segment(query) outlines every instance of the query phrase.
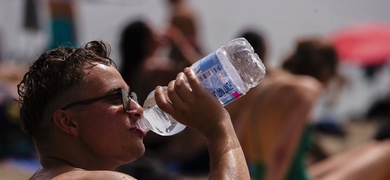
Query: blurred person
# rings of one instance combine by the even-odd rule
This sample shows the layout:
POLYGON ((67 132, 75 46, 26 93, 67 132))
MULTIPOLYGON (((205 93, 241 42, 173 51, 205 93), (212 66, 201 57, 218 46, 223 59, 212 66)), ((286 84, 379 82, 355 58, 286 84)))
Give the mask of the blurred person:
MULTIPOLYGON (((172 80, 173 80, 180 71, 174 64, 161 54, 161 50, 164 46, 163 35, 160 35, 151 23, 144 19, 139 18, 128 22, 121 31, 119 38, 119 47, 121 58, 121 64, 119 71, 126 83, 133 85, 133 91, 137 92, 139 103, 142 105, 150 92, 154 90, 157 85, 166 85, 172 80)), ((144 138, 144 142, 146 149, 145 156, 132 163, 120 166, 116 170, 125 173, 140 176, 146 179, 145 175, 148 175, 148 179, 152 179, 154 177, 168 179, 177 179, 174 174, 170 172, 166 165, 164 165, 159 152, 166 144, 170 142, 173 137, 164 137, 154 133, 152 133, 144 138), (141 176, 143 171, 148 171, 148 173, 143 173, 145 176, 141 176)))
MULTIPOLYGON (((156 38, 157 33, 147 22, 135 22, 130 24, 123 30, 120 42, 122 62, 126 64, 122 66, 120 71, 126 82, 139 89, 135 91, 143 93, 139 95, 142 104, 150 91, 150 88, 154 88, 157 84, 165 85, 172 79, 185 67, 189 66, 193 63, 202 58, 201 50, 198 39, 198 27, 195 13, 185 0, 171 0, 167 2, 169 10, 169 18, 167 28, 160 38, 156 38), (157 53, 161 48, 165 49, 168 48, 168 54, 166 58, 157 53), (137 78, 132 74, 141 74, 143 78, 137 78), (164 62, 165 64, 155 62, 164 62), (160 41, 155 40, 160 39, 160 41)), ((139 167, 135 164, 129 165, 133 168, 137 169, 141 168, 146 169, 160 169, 160 173, 178 174, 182 176, 201 176, 206 175, 210 172, 209 155, 204 139, 201 134, 190 128, 186 128, 184 131, 174 136, 165 137, 154 134, 145 137, 144 141, 147 148, 146 156, 138 161, 139 167), (161 167, 161 165, 168 167, 169 172, 163 172, 167 169, 161 167)), ((122 166, 119 171, 124 171, 122 166)), ((128 166, 123 168, 129 170, 128 166)))
POLYGON ((50 30, 51 34, 50 37, 50 41, 48 49, 52 49, 60 45, 67 46, 75 46, 78 44, 77 27, 77 13, 76 8, 78 5, 79 1, 75 0, 48 0, 48 5, 50 17, 50 30))
POLYGON ((168 56, 178 65, 179 69, 189 66, 198 60, 204 55, 200 45, 199 34, 199 24, 196 13, 192 7, 189 4, 187 0, 166 0, 169 12, 168 26, 166 34, 170 41, 170 46, 168 56))
POLYGON ((158 85, 167 85, 172 80, 173 80, 180 71, 165 57, 160 54, 161 49, 165 47, 162 40, 162 35, 158 34, 150 23, 145 20, 140 18, 132 21, 124 27, 121 31, 119 39, 119 49, 121 57, 121 65, 119 70, 126 83, 136 85, 138 85, 133 88, 137 93, 141 105, 143 103, 150 92, 158 85))
MULTIPOLYGON (((24 131, 32 136, 40 156, 41 167, 30 179, 135 179, 123 173, 113 171, 116 167, 135 160, 143 155, 145 151, 143 140, 146 133, 139 129, 135 125, 142 115, 143 109, 135 100, 135 93, 130 93, 130 88, 123 79, 115 66, 114 61, 109 58, 109 46, 101 41, 92 41, 79 48, 60 47, 43 53, 30 67, 23 79, 18 85, 21 124, 24 131)), ((202 87, 195 74, 190 68, 185 68, 175 79, 169 83, 167 92, 171 103, 167 100, 161 87, 156 87, 156 100, 159 107, 180 122, 198 131, 206 140, 210 156, 210 179, 249 179, 249 175, 242 150, 235 133, 228 113, 218 101, 206 90, 202 87), (185 85, 185 80, 190 84, 191 90, 185 85)))
MULTIPOLYGON (((165 48, 165 38, 174 39, 173 30, 169 31, 164 34, 159 34, 151 24, 142 18, 130 22, 122 30, 119 42, 120 51, 122 58, 122 64, 120 68, 120 72, 125 81, 129 84, 133 85, 133 89, 138 95, 141 105, 149 93, 158 85, 167 85, 180 72, 183 67, 175 63, 169 57, 165 57, 161 54, 161 50, 165 48)), ((180 175, 200 175, 198 174, 207 175, 209 172, 209 160, 207 147, 201 134, 187 127, 184 131, 174 136, 167 137, 152 133, 144 138, 144 143, 146 148, 146 152, 144 156, 133 163, 127 164, 118 168, 118 171, 129 173, 137 173, 141 171, 149 171, 149 177, 163 176, 167 179, 175 179, 180 175), (193 142, 190 146, 187 142, 193 142)), ((187 51, 182 54, 189 54, 187 51)))
POLYGON ((309 179, 306 168, 306 153, 309 147, 311 139, 309 125, 310 115, 311 111, 319 96, 330 81, 333 78, 337 75, 337 71, 338 58, 335 50, 329 43, 319 37, 307 37, 297 40, 294 51, 283 62, 280 67, 276 67, 272 68, 268 66, 267 55, 268 50, 267 46, 266 37, 258 30, 254 29, 250 29, 244 32, 239 36, 246 38, 252 45, 263 61, 267 69, 267 76, 262 80, 262 84, 250 91, 236 102, 232 103, 226 107, 232 118, 239 139, 244 151, 252 178, 257 179, 277 180, 282 179, 309 179))
POLYGON ((372 139, 357 146, 346 150, 331 156, 321 161, 314 163, 309 166, 309 171, 312 178, 317 179, 345 179, 362 180, 366 179, 377 180, 381 180, 390 179, 390 116, 389 93, 386 96, 373 103, 368 109, 365 119, 368 121, 374 121, 378 123, 378 128, 374 133, 372 139))
POLYGON ((313 179, 324 180, 364 180, 368 179, 373 180, 386 180, 390 179, 390 141, 388 138, 383 140, 375 140, 369 141, 351 149, 337 154, 330 157, 324 160, 310 165, 309 168, 310 175, 313 179))

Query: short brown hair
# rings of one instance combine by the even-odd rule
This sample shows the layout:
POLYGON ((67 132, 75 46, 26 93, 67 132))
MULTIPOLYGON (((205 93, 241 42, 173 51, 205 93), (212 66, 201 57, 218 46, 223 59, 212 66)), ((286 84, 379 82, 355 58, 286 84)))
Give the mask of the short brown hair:
POLYGON ((19 95, 20 117, 22 129, 23 130, 34 138, 38 138, 40 136, 45 134, 46 130, 43 128, 45 123, 44 114, 50 102, 55 98, 60 96, 72 87, 79 85, 84 76, 83 66, 88 64, 92 65, 98 63, 108 65, 116 65, 109 57, 110 51, 110 46, 102 41, 92 41, 79 48, 72 48, 62 46, 44 53, 31 65, 28 72, 24 75, 23 79, 17 86, 19 95))

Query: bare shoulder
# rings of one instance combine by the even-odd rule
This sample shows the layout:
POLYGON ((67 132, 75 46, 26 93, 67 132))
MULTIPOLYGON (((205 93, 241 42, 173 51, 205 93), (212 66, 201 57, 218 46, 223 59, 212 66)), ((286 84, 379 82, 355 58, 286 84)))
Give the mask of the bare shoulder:
POLYGON ((80 169, 73 169, 75 170, 68 171, 61 173, 45 171, 47 172, 39 172, 39 171, 33 175, 29 180, 42 179, 65 180, 74 179, 84 179, 103 180, 107 179, 114 180, 134 180, 135 178, 123 173, 112 171, 88 171, 80 169))
POLYGON ((103 180, 109 179, 112 180, 132 180, 136 179, 126 174, 120 172, 110 171, 73 171, 61 175, 60 174, 59 179, 70 179, 68 178, 75 179, 84 179, 103 180))
MULTIPOLYGON (((300 99, 300 101, 305 100, 309 103, 314 102, 323 90, 322 84, 317 80, 311 77, 307 76, 294 75, 286 72, 279 72, 271 77, 260 86, 263 86, 259 88, 260 92, 265 92, 270 101, 278 101, 280 103, 296 99, 300 99)), ((262 93, 258 94, 261 96, 262 93)))
POLYGON ((319 81, 312 77, 308 76, 296 75, 292 75, 286 74, 280 78, 275 81, 277 87, 281 90, 286 90, 287 92, 294 93, 301 95, 304 95, 317 96, 322 92, 323 88, 323 86, 319 81))
POLYGON ((312 77, 308 76, 297 76, 296 78, 298 83, 296 84, 298 85, 302 88, 312 92, 317 93, 321 92, 323 90, 323 86, 319 81, 312 77))
POLYGON ((112 171, 88 171, 88 173, 86 175, 87 179, 91 178, 92 179, 103 179, 101 180, 109 179, 114 180, 118 179, 123 180, 132 180, 136 179, 126 174, 120 172, 112 171))

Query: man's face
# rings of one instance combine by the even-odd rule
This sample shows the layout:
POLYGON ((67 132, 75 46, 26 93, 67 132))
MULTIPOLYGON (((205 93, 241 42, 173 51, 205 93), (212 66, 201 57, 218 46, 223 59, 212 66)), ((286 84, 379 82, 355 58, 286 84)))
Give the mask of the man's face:
MULTIPOLYGON (((133 101, 130 102, 131 109, 130 113, 126 113, 123 107, 120 97, 114 98, 99 101, 86 105, 82 105, 78 107, 75 114, 78 121, 79 129, 79 138, 81 142, 88 150, 91 154, 97 158, 120 164, 126 163, 134 160, 142 156, 145 150, 143 142, 143 136, 134 130, 136 121, 140 118, 134 114, 142 115, 142 107, 133 101)), ((129 87, 124 81, 118 71, 113 67, 100 64, 86 70, 86 75, 82 83, 83 83, 79 96, 80 100, 97 97, 115 92, 114 90, 121 88, 129 91, 129 87)))

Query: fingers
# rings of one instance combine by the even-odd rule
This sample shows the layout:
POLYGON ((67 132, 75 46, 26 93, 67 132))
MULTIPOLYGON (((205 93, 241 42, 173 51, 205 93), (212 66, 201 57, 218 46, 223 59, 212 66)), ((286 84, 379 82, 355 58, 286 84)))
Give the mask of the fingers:
POLYGON ((160 86, 157 86, 155 90, 155 97, 156 103, 160 109, 168 113, 169 114, 175 114, 175 110, 172 104, 169 100, 166 94, 166 90, 164 90, 164 88, 160 86))
MULTIPOLYGON (((183 98, 179 95, 176 88, 178 82, 177 79, 179 78, 176 78, 176 80, 172 81, 168 84, 168 88, 167 93, 170 100, 174 105, 175 106, 176 104, 176 107, 181 106, 179 105, 183 103, 183 98)), ((178 77, 181 74, 183 73, 179 73, 178 77)))
POLYGON ((187 77, 183 74, 185 73, 179 73, 174 83, 174 89, 177 94, 181 99, 182 102, 185 102, 191 98, 191 91, 192 91, 188 84, 187 79, 187 77))
POLYGON ((156 88, 155 96, 157 105, 161 108, 160 109, 166 112, 172 116, 177 117, 179 113, 187 112, 192 106, 200 100, 198 99, 203 99, 204 94, 208 94, 205 90, 201 85, 194 71, 189 68, 185 68, 184 72, 180 72, 177 76, 175 80, 171 81, 168 85, 165 92, 164 92, 163 88, 159 87, 156 88))
POLYGON ((157 86, 155 96, 156 102, 160 109, 164 111, 173 116, 175 116, 177 112, 176 112, 178 107, 182 107, 186 100, 192 99, 190 96, 191 91, 190 89, 186 84, 186 78, 182 72, 177 75, 176 79, 170 82, 164 92, 164 88, 158 87, 157 86))
POLYGON ((203 87, 197 77, 195 73, 192 69, 187 67, 187 68, 183 69, 185 70, 183 71, 186 76, 188 83, 190 86, 194 91, 195 92, 199 92, 199 90, 203 90, 203 87))

